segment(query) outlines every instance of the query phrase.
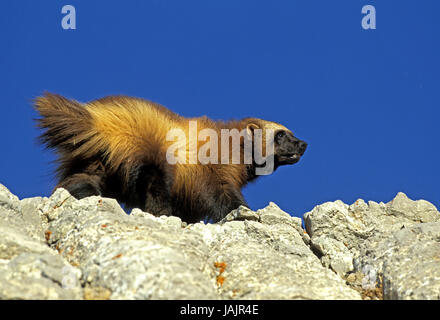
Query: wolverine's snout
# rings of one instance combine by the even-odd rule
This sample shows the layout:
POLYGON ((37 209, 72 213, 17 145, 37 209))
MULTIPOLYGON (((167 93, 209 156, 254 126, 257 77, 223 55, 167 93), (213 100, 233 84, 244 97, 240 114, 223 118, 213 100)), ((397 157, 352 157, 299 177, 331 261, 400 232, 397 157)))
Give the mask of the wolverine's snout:
POLYGON ((298 153, 302 156, 304 153, 307 147, 307 143, 304 141, 297 139, 298 141, 296 143, 296 149, 297 153, 298 153))

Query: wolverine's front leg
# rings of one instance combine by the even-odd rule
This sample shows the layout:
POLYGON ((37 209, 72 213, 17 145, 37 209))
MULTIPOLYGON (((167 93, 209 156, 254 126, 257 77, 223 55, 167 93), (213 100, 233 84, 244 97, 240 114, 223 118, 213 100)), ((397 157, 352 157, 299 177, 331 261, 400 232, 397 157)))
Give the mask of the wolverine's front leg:
POLYGON ((77 199, 81 199, 90 196, 96 196, 102 194, 101 183, 101 177, 97 175, 92 175, 84 173, 79 173, 68 177, 59 183, 54 189, 54 191, 58 188, 63 188, 67 190, 73 196, 77 199))
POLYGON ((240 190, 235 188, 232 186, 224 186, 213 194, 209 194, 204 200, 206 209, 205 214, 215 222, 222 220, 228 213, 242 205, 243 206, 248 207, 248 206, 240 190))
POLYGON ((174 215, 171 199, 171 188, 173 181, 173 175, 170 167, 165 165, 160 166, 155 164, 147 165, 133 166, 130 176, 127 192, 127 196, 124 201, 127 208, 139 208, 142 210, 157 216, 164 215, 174 215))

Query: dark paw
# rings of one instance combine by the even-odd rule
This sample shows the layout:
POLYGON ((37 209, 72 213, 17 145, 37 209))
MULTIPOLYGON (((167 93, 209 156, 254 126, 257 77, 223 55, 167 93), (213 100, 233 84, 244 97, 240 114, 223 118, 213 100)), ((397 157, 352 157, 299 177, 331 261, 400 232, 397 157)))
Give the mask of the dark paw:
POLYGON ((72 184, 66 187, 70 194, 76 198, 76 199, 80 199, 91 196, 97 196, 101 195, 101 194, 99 190, 89 183, 84 183, 80 183, 72 184))

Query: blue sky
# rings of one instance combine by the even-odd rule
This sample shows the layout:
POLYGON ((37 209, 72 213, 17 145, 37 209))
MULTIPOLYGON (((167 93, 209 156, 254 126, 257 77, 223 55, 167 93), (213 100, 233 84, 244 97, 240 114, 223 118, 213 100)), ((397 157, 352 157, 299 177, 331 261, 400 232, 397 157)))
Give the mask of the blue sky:
POLYGON ((258 117, 283 123, 310 145, 300 163, 280 169, 271 176, 264 177, 244 189, 244 195, 253 209, 261 208, 272 200, 289 213, 299 216, 321 203, 338 199, 350 204, 359 198, 388 202, 400 190, 412 198, 429 200, 440 208, 440 152, 439 148, 440 90, 440 42, 439 1, 278 0, 274 1, 226 0, 173 1, 169 0, 121 1, 17 1, 0 1, 0 90, 1 94, 0 141, 0 182, 21 198, 42 195, 48 196, 55 184, 51 162, 55 155, 35 143, 38 132, 33 121, 36 116, 30 100, 46 91, 55 92, 84 102, 114 93, 143 97, 162 104, 184 116, 206 115, 215 119, 258 117), (377 30, 363 30, 361 8, 368 4, 374 5, 377 12, 377 30), (76 30, 63 30, 61 8, 68 3, 76 8, 76 30))

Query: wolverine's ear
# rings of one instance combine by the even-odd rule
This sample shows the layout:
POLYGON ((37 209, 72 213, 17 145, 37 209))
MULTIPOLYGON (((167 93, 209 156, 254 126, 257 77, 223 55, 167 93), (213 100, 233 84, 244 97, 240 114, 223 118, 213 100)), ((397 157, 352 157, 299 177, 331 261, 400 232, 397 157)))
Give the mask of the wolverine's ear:
POLYGON ((248 135, 252 137, 255 129, 259 129, 260 128, 257 124, 253 123, 249 123, 248 125, 247 123, 246 130, 248 135))

